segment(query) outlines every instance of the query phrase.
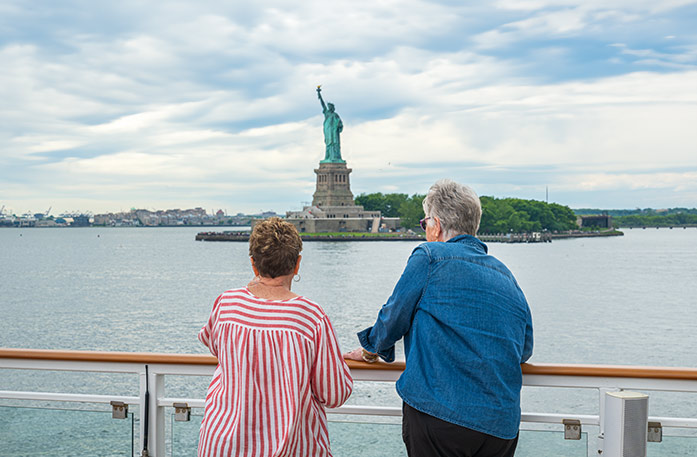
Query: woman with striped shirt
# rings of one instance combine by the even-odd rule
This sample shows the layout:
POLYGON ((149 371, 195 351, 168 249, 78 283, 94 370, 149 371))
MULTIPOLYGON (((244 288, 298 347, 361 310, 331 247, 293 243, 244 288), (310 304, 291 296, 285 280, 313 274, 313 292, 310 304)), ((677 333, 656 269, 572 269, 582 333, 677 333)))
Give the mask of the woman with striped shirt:
POLYGON ((200 330, 198 338, 220 361, 208 389, 198 448, 198 457, 239 456, 331 456, 325 409, 341 406, 352 392, 352 379, 340 351, 333 328, 327 316, 319 305, 290 291, 292 280, 300 266, 302 242, 294 226, 277 218, 272 218, 255 225, 249 240, 249 251, 255 278, 247 287, 226 291, 217 298, 207 324, 200 330))

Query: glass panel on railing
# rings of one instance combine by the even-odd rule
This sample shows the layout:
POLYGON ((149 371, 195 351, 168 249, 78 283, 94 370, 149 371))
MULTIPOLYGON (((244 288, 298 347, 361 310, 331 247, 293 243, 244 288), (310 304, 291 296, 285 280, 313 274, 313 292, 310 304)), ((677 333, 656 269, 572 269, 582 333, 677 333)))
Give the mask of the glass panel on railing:
POLYGON ((38 370, 2 369, 0 373, 2 377, 2 390, 13 391, 54 392, 68 392, 74 394, 93 394, 97 392, 107 392, 111 395, 118 396, 139 396, 139 378, 137 374, 129 373, 65 372, 67 371, 38 370))
POLYGON ((174 413, 170 415, 171 425, 171 457, 183 457, 196 455, 200 428, 203 417, 203 414, 195 414, 191 413, 189 421, 176 421, 174 413))
POLYGON ((544 456, 567 457, 587 457, 588 453, 588 433, 582 432, 580 440, 565 440, 563 431, 543 430, 520 430, 518 445, 515 454, 516 457, 535 457, 544 456))
POLYGON ((335 457, 351 457, 360 456, 383 457, 398 457, 407 455, 402 439, 401 430, 401 424, 360 422, 338 421, 330 421, 328 425, 329 429, 332 452, 335 457))
MULTIPOLYGON (((401 423, 385 423, 330 420, 328 425, 333 456, 338 457, 353 457, 360 455, 375 457, 398 457, 407 455, 401 436, 401 423)), ((588 434, 583 432, 580 440, 565 440, 563 432, 542 430, 523 430, 520 434, 516 457, 539 457, 539 455, 561 457, 587 457, 588 441, 588 434)), ((172 435, 172 457, 181 457, 195 455, 202 416, 192 414, 189 422, 174 422, 174 415, 171 416, 172 435)), ((661 457, 668 454, 655 454, 661 457)))
MULTIPOLYGON (((374 457, 393 457, 406 456, 406 452, 401 439, 401 424, 330 421, 328 425, 330 436, 332 452, 335 457, 354 457, 359 454, 374 457)), ((191 414, 190 421, 175 421, 172 413, 171 418, 171 457, 181 457, 195 455, 197 447, 202 415, 191 414)))
MULTIPOLYGON (((335 457, 347 457, 359 455, 386 457, 407 455, 401 433, 401 424, 330 421, 329 426, 332 449, 335 457)), ((544 456, 567 457, 587 457, 588 441, 588 433, 581 433, 581 440, 565 440, 563 432, 547 430, 521 430, 515 457, 535 457, 544 456)))
POLYGON ((107 411, 5 406, 0 406, 0 454, 4 457, 35 456, 39 455, 54 456, 133 456, 134 423, 133 414, 129 413, 125 419, 113 419, 111 410, 107 411))
MULTIPOLYGON (((378 457, 406 456, 406 451, 401 438, 401 425, 397 423, 360 422, 347 420, 339 421, 329 419, 329 427, 332 450, 335 457, 352 457, 358 455, 366 455, 378 457)), ((565 440, 563 431, 547 430, 521 430, 515 457, 539 457, 539 455, 561 457, 588 457, 588 432, 581 433, 581 440, 565 440)), ((190 422, 176 422, 172 414, 172 457, 195 455, 202 416, 192 414, 190 422)), ((697 436, 664 436, 664 443, 648 443, 648 457, 664 457, 680 455, 697 455, 697 436)))
POLYGON ((667 436, 664 434, 661 442, 651 442, 647 443, 647 457, 663 457, 686 456, 697 456, 697 436, 667 436))

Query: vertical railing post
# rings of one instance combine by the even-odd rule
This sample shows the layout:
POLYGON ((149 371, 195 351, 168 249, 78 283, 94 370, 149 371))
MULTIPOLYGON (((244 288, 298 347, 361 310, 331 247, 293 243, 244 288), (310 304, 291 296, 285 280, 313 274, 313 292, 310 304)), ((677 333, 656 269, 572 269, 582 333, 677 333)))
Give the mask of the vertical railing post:
POLYGON ((158 400, 164 396, 165 385, 164 382, 164 375, 158 374, 150 370, 146 376, 145 365, 143 370, 140 374, 140 445, 137 455, 141 455, 145 441, 145 429, 146 403, 145 398, 146 392, 149 392, 148 410, 149 418, 148 436, 147 443, 149 457, 165 457, 165 420, 164 407, 158 406, 158 400))
POLYGON ((164 407, 158 405, 159 399, 163 397, 165 388, 164 375, 150 372, 150 421, 151 419, 150 430, 151 456, 158 457, 165 457, 165 420, 164 407))
POLYGON ((145 421, 146 411, 149 405, 147 405, 145 400, 148 389, 148 380, 144 365, 139 374, 140 383, 139 396, 140 399, 139 404, 139 445, 137 449, 137 456, 142 456, 141 451, 146 447, 146 438, 145 421))

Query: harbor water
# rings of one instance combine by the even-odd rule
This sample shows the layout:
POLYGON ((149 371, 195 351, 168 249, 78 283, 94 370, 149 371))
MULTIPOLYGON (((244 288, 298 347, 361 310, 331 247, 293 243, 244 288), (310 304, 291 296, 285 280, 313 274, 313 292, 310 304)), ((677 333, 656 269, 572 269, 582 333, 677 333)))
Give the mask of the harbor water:
MULTIPOLYGON (((246 243, 211 243, 194 241, 198 228, 62 228, 58 229, 0 229, 0 308, 3 317, 0 332, 0 347, 147 352, 207 353, 196 337, 217 295, 226 289, 243 286, 252 278, 246 243)), ((627 229, 623 237, 566 240, 533 244, 489 244, 489 251, 511 269, 528 299, 533 315, 536 347, 531 362, 697 367, 697 351, 693 350, 697 331, 697 229, 661 229, 627 229)), ((372 324, 379 309, 389 296, 416 242, 375 242, 367 243, 305 242, 299 280, 292 289, 322 305, 332 321, 343 351, 357 347, 356 332, 372 324)), ((101 385, 114 395, 135 395, 133 378, 128 376, 69 373, 32 373, 4 370, 0 389, 94 393, 94 385, 101 385)), ((523 410, 597 414, 597 393, 524 387, 523 410)), ((650 415, 697 417, 697 400, 686 394, 651 394, 650 415)), ((392 384, 359 382, 349 403, 400 406, 392 384)), ((208 379, 176 380, 167 386, 168 394, 203 398, 208 379)), ((352 423, 335 433, 338 440, 349 439, 352 423)), ((386 424, 394 438, 399 443, 399 426, 386 424)), ((27 441, 41 439, 28 431, 27 441)), ((654 451, 653 455, 680 455, 654 451)), ((13 406, 13 402, 5 401, 0 405, 13 406)))

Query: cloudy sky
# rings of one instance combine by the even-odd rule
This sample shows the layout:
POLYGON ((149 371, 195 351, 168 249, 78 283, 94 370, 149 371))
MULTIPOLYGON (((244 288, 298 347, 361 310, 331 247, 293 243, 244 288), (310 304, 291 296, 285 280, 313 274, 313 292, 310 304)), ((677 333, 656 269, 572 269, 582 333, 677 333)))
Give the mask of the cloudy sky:
POLYGON ((230 213, 298 209, 312 198, 315 168, 324 155, 321 109, 314 88, 321 83, 325 100, 333 102, 344 123, 341 152, 351 168, 353 192, 424 193, 435 179, 447 177, 472 185, 481 195, 546 198, 573 208, 697 207, 697 1, 681 0, 537 0, 476 2, 399 0, 217 2, 213 1, 44 1, 0 0, 0 203, 15 212, 109 211, 202 206, 210 211, 222 208, 230 213))

